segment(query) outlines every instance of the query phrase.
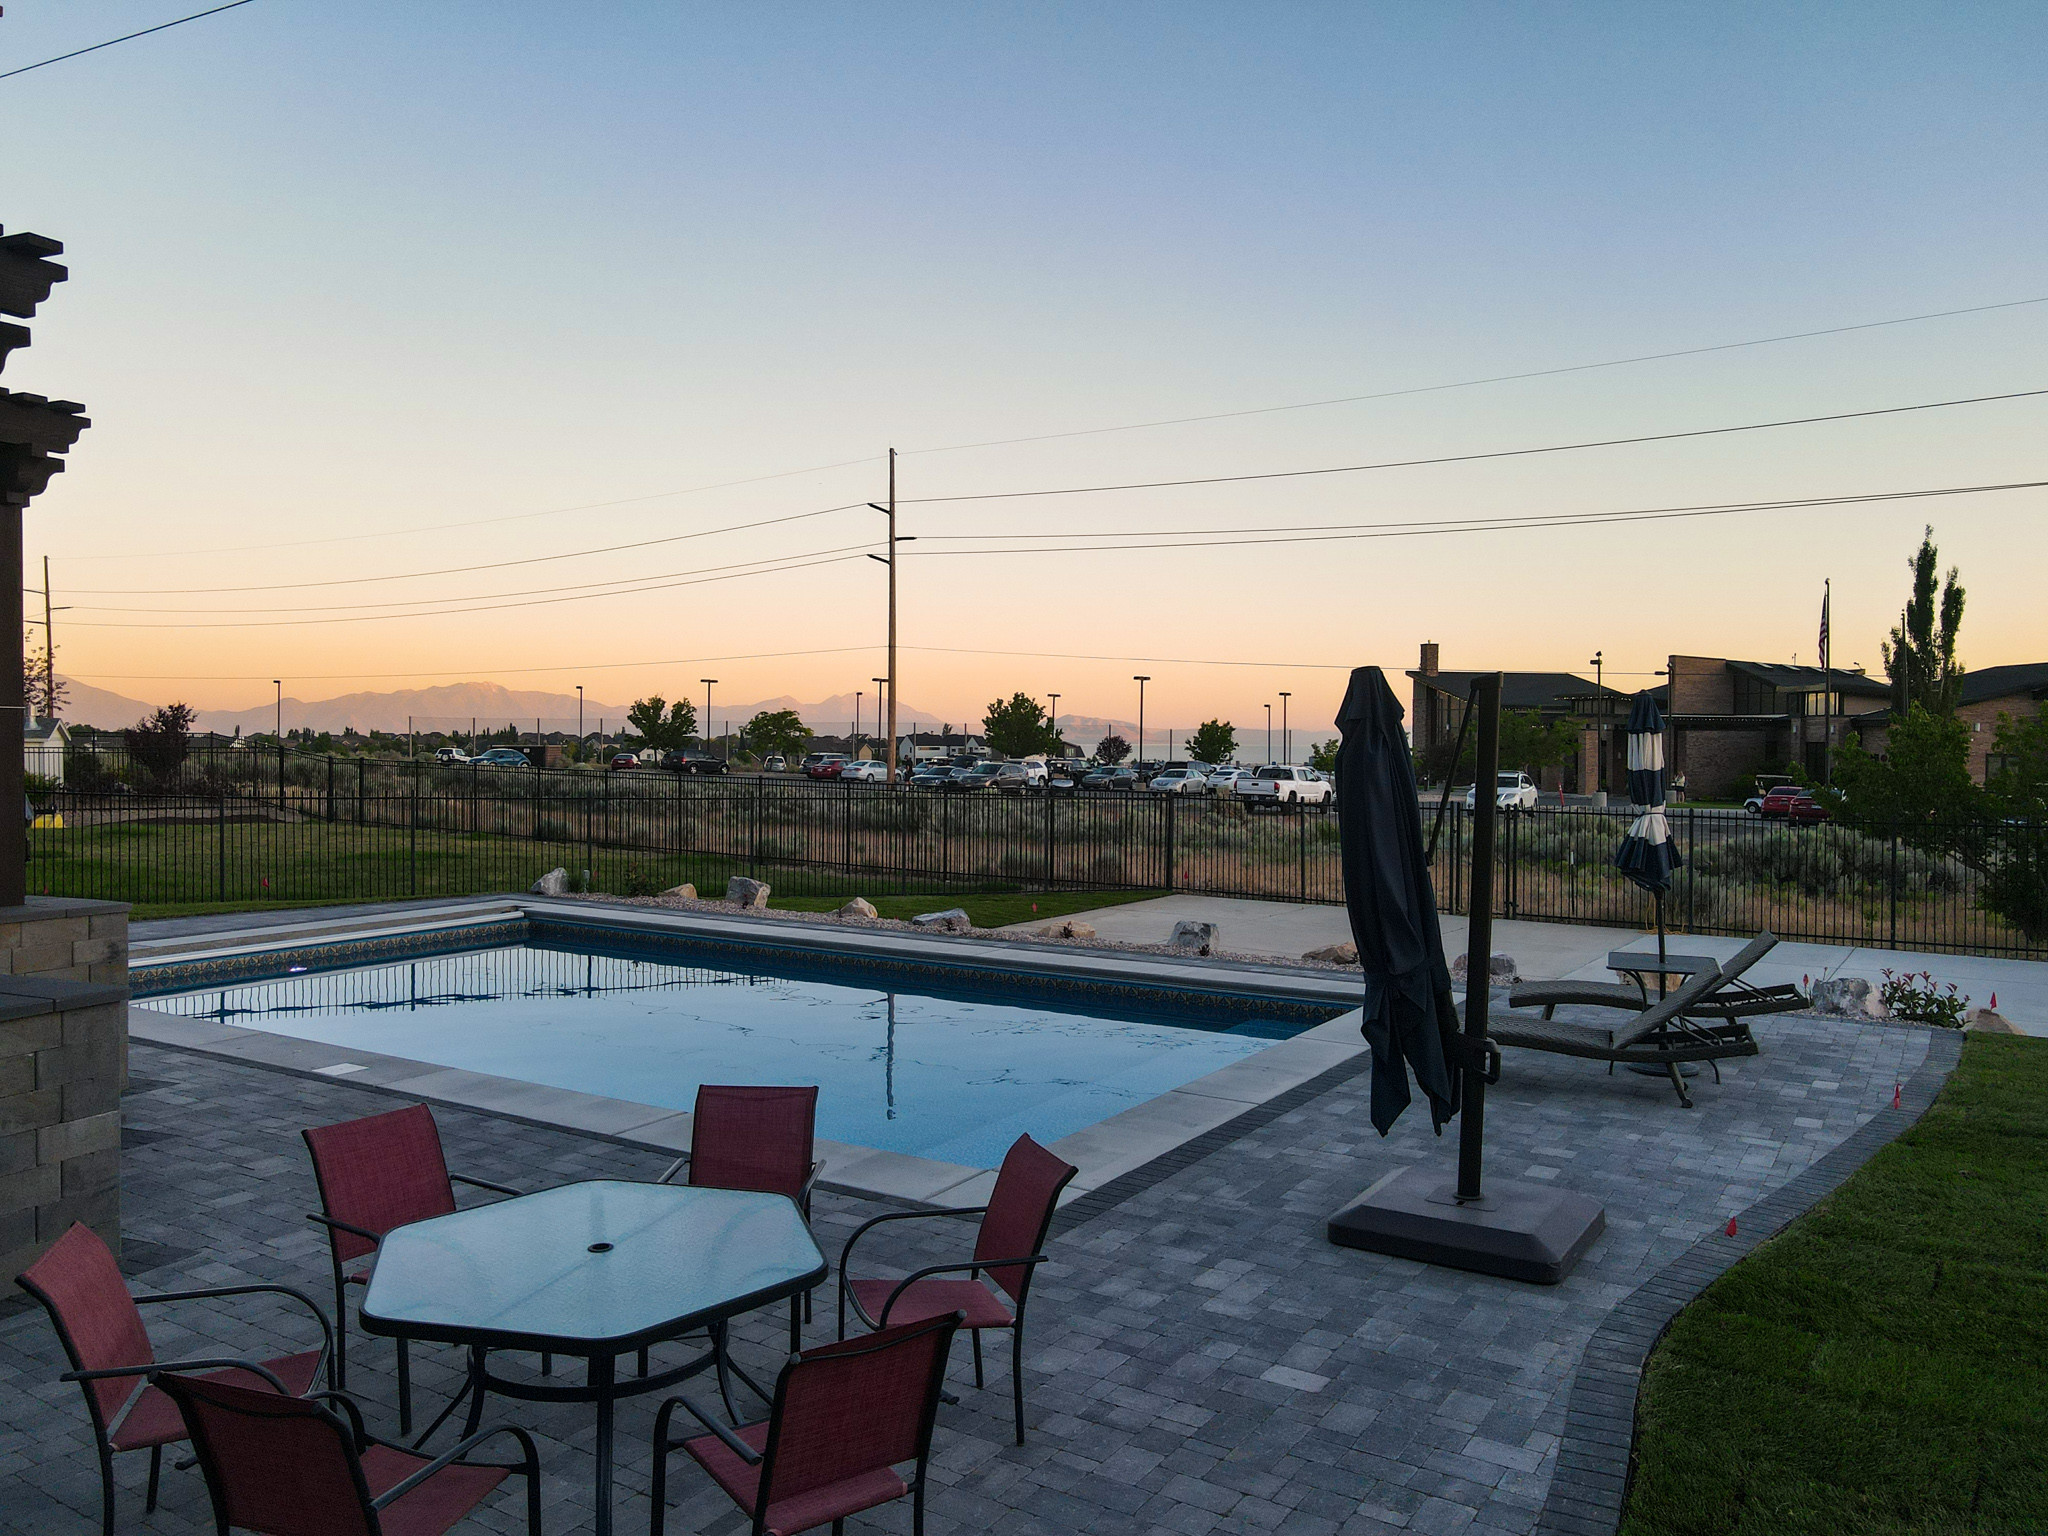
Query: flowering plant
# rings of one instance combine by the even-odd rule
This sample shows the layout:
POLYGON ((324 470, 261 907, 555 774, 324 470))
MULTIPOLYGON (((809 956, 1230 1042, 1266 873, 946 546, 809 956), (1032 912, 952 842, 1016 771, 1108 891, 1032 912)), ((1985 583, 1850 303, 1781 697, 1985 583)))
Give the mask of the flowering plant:
POLYGON ((1936 984, 1930 972, 1896 973, 1888 968, 1883 970, 1881 997, 1893 1017, 1955 1030, 1962 1027, 1970 999, 1969 994, 1960 994, 1955 983, 1936 984))

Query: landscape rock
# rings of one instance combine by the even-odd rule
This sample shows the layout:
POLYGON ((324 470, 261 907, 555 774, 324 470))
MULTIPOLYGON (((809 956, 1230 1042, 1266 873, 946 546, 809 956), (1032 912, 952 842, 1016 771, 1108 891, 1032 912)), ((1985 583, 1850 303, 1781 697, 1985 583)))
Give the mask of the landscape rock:
MULTIPOLYGON (((1522 980, 1516 961, 1511 955, 1495 952, 1489 958, 1489 983, 1496 986, 1512 984, 1522 980)), ((1455 957, 1451 965, 1451 976, 1454 984, 1464 982, 1468 973, 1468 956, 1462 953, 1455 957)))
POLYGON ((954 908, 915 916, 911 920, 914 927, 931 931, 954 932, 967 932, 971 926, 970 919, 963 909, 954 908))
POLYGON ((566 868, 558 867, 551 870, 536 880, 530 888, 530 894, 545 896, 562 896, 569 893, 569 882, 566 868))
POLYGON ((1190 951, 1205 956, 1211 955, 1220 941, 1218 924, 1189 920, 1177 921, 1168 942, 1173 949, 1190 951))
POLYGON ((663 892, 664 897, 692 900, 697 900, 697 892, 694 884, 686 882, 663 892))
POLYGON ((1355 944, 1346 942, 1308 951, 1302 957, 1304 961, 1344 965, 1355 965, 1359 963, 1355 944))
POLYGON ((1878 990, 1868 979, 1857 977, 1838 977, 1815 980, 1810 986, 1809 1000, 1815 1012, 1852 1018, 1883 1019, 1891 1015, 1878 990))
POLYGON ((1965 1030, 1990 1033, 2017 1034, 2023 1033, 2015 1025, 1994 1010, 1987 1008, 1979 1008, 1971 1011, 1965 1026, 1965 1030))
POLYGON ((1082 939, 1091 940, 1097 937, 1096 930, 1089 924, 1069 919, 1050 924, 1035 931, 1035 937, 1054 939, 1082 939))
POLYGON ((838 909, 836 915, 843 917, 857 917, 867 919, 874 919, 878 917, 877 909, 864 898, 856 897, 847 902, 838 909))
POLYGON ((767 909, 771 890, 768 884, 745 877, 734 876, 729 879, 725 899, 745 909, 767 909))

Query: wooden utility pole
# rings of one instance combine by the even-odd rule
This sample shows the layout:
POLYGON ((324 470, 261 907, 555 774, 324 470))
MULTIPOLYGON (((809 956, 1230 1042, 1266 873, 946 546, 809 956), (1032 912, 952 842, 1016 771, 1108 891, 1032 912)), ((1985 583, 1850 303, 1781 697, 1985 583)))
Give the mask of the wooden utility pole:
POLYGON ((897 736, 897 621, 896 450, 891 446, 889 454, 888 529, 888 621, 886 674, 887 713, 886 782, 895 784, 898 774, 897 757, 894 746, 897 736))

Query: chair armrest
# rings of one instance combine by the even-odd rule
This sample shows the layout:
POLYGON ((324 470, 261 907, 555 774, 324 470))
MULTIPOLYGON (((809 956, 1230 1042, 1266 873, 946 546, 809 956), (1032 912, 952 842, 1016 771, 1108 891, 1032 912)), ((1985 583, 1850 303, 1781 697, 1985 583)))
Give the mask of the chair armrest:
POLYGON ((763 1461, 763 1454, 745 1442, 727 1426, 703 1411, 688 1397, 680 1395, 669 1400, 670 1404, 679 1405, 693 1417, 747 1465, 757 1466, 763 1461))
POLYGON ((133 1298, 137 1305, 218 1298, 267 1293, 283 1295, 303 1305, 319 1323, 323 1333, 322 1362, 332 1353, 334 1341, 333 1328, 323 1309, 311 1297, 292 1287, 274 1283, 253 1283, 240 1285, 197 1289, 175 1292, 138 1295, 133 1298))
MULTIPOLYGON (((536 1448, 529 1434, 521 1428, 510 1425, 497 1425, 469 1436, 371 1501, 371 1507, 380 1511, 453 1463, 460 1457, 482 1442, 501 1434, 509 1434, 518 1441, 525 1454, 517 1463, 464 1463, 468 1465, 485 1465, 501 1467, 507 1470, 524 1470, 531 1476, 537 1474, 538 1461, 536 1448)), ((397 1443, 378 1440, 372 1437, 372 1443, 410 1452, 410 1448, 397 1443)))
POLYGON ((951 1208, 887 1213, 867 1220, 851 1234, 841 1249, 840 1268, 843 1278, 846 1264, 855 1244, 872 1229, 885 1223, 956 1216, 980 1215, 986 1213, 987 1205, 974 1207, 951 1208))
MULTIPOLYGON (((885 1301, 880 1320, 873 1323, 875 1327, 886 1327, 889 1315, 899 1297, 907 1290, 919 1282, 937 1275, 965 1271, 977 1276, 983 1270, 1033 1265, 1046 1261, 1048 1255, 1042 1253, 1011 1259, 985 1260, 942 1265, 928 1266, 915 1272, 898 1282, 885 1301)), ((855 1307, 865 1319, 866 1313, 859 1306, 858 1297, 853 1297, 855 1307)))
POLYGON ((360 1407, 350 1393, 336 1388, 323 1391, 307 1393, 307 1399, 338 1402, 345 1410, 350 1424, 357 1454, 361 1455, 372 1441, 367 1431, 365 1421, 360 1407))
POLYGON ((674 1160, 653 1182, 657 1184, 669 1184, 676 1175, 684 1170, 688 1165, 689 1160, 687 1155, 674 1160))
POLYGON ((462 1175, 450 1173, 451 1182, 498 1193, 510 1197, 519 1197, 527 1192, 499 1184, 462 1175))
POLYGON ((1633 984, 1586 981, 1545 980, 1518 984, 1511 989, 1508 1001, 1509 1008, 1567 1005, 1616 1007, 1639 1011, 1649 1006, 1650 1001, 1645 990, 1633 984))
POLYGON ((375 1244, 381 1244, 382 1234, 320 1213, 306 1213, 306 1219, 329 1228, 331 1233, 336 1230, 347 1232, 375 1244))

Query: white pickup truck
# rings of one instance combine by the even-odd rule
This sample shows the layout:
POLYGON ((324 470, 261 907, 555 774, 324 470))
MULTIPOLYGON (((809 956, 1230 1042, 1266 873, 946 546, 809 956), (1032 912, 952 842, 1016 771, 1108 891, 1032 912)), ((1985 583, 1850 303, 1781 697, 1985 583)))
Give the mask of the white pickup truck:
POLYGON ((1252 803, 1293 804, 1326 804, 1333 794, 1333 785, 1307 768, 1287 765, 1268 765, 1260 767, 1248 776, 1240 776, 1233 787, 1233 793, 1241 800, 1252 803))

